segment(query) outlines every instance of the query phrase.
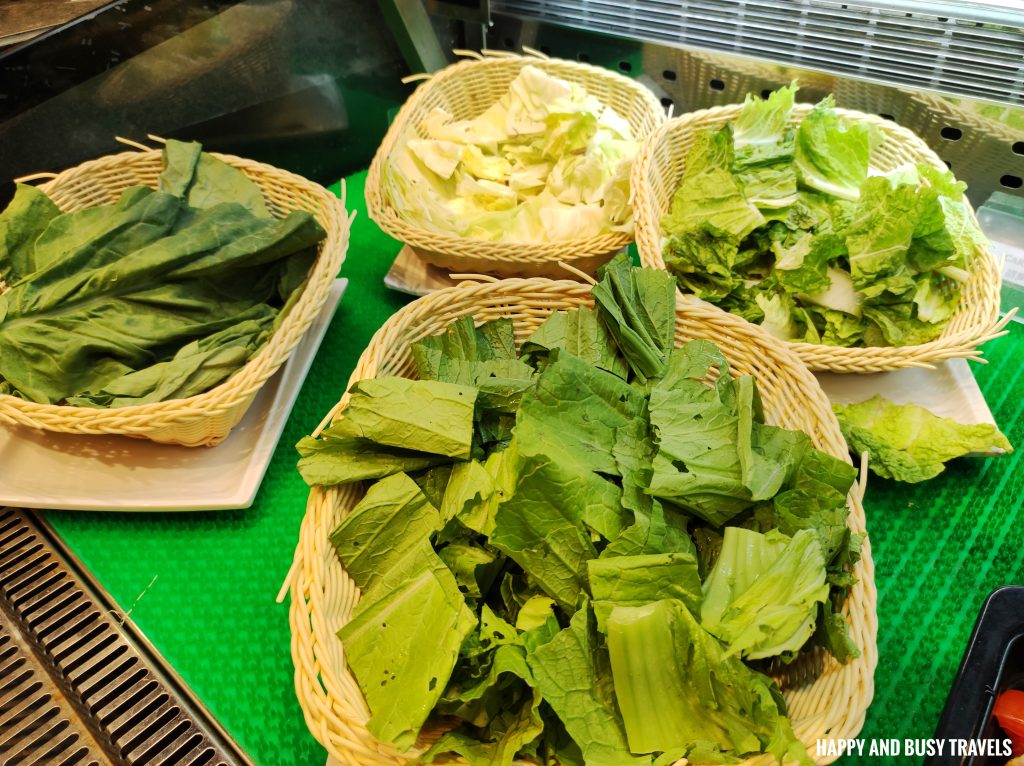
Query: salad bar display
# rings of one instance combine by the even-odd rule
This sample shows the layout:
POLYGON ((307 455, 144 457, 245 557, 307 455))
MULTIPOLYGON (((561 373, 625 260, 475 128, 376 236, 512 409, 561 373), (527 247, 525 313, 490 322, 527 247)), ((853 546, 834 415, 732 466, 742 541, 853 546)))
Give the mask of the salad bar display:
MULTIPOLYGON (((178 665, 159 680, 179 692, 227 751, 233 735, 255 763, 424 764, 595 766, 868 762, 863 743, 894 742, 944 763, 1001 764, 1024 756, 1024 620, 1018 616, 1019 587, 996 591, 984 609, 947 702, 946 693, 972 617, 989 590, 1023 584, 1017 447, 1021 438, 1020 332, 999 305, 1001 270, 957 176, 921 138, 888 118, 840 108, 831 94, 801 104, 799 83, 675 117, 644 80, 527 50, 525 55, 484 51, 423 78, 393 120, 369 168, 332 190, 275 167, 171 139, 22 180, 0 218, 0 504, 40 508, 56 556, 65 536, 83 592, 93 587, 89 567, 139 628, 128 640, 148 660, 178 665), (382 279, 401 248, 404 262, 441 270, 454 286, 423 282, 413 302, 386 290, 382 279), (929 386, 977 404, 983 417, 920 405, 929 386), (29 474, 32 460, 78 485, 3 478, 4 464, 29 474), (937 743, 956 741, 968 760, 945 760, 937 743), (266 720, 289 719, 290 735, 276 740, 266 720), (933 649, 924 634, 955 623, 933 649), (146 508, 200 514, 109 514, 146 508), (969 374, 983 347, 991 370, 969 374)), ((60 605, 59 577, 32 570, 34 552, 18 541, 0 577, 0 619, 13 624, 29 596, 60 605)), ((95 648, 46 648, 62 695, 117 681, 115 637, 95 648)), ((128 731, 117 716, 148 716, 171 698, 80 698, 66 707, 114 727, 88 745, 98 753, 128 731)), ((58 747, 40 734, 5 749, 4 726, 31 725, 5 695, 7 632, 0 633, 0 749, 27 763, 48 763, 58 747)), ((111 763, 184 763, 179 734, 154 725, 109 756, 111 763)), ((90 636, 90 611, 75 607, 57 628, 90 636)), ((0 525, 0 562, 19 535, 0 525)))

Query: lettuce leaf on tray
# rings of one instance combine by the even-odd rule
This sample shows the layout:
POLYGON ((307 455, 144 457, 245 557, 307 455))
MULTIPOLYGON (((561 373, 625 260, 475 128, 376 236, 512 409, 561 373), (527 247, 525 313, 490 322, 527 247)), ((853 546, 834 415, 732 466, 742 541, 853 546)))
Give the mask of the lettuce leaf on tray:
POLYGON ((912 404, 896 404, 878 395, 854 405, 832 405, 853 454, 869 453, 869 468, 880 477, 911 483, 925 481, 941 473, 949 460, 972 453, 987 453, 994 450, 1013 452, 1013 447, 996 426, 991 424, 965 424, 935 415, 925 408, 912 404))
POLYGON ((310 213, 296 210, 281 221, 270 216, 258 187, 240 171, 200 151, 200 145, 169 141, 164 149, 165 167, 157 190, 131 186, 113 203, 61 214, 41 191, 22 185, 0 219, 0 275, 10 288, 0 296, 0 378, 6 390, 34 402, 83 406, 118 407, 191 396, 216 385, 240 368, 267 340, 315 259, 314 245, 326 235, 310 213))
POLYGON ((421 761, 456 752, 475 764, 509 764, 518 757, 585 766, 670 763, 681 756, 724 763, 759 753, 805 761, 776 684, 745 660, 794 657, 823 645, 844 662, 858 655, 840 611, 851 586, 861 539, 848 531, 846 497, 855 476, 851 465, 816 451, 807 435, 766 424, 753 378, 733 375, 719 348, 699 339, 675 349, 675 297, 672 277, 633 267, 621 256, 600 270, 594 308, 552 314, 516 352, 511 324, 504 320, 475 327, 471 318, 457 319, 445 333, 413 344, 420 380, 385 378, 355 384, 349 404, 320 436, 300 441, 300 472, 313 485, 377 479, 330 537, 362 597, 340 637, 371 712, 370 732, 409 751, 422 727, 446 727, 421 761), (503 439, 491 439, 488 418, 510 416, 503 439), (509 395, 495 398, 496 380, 509 395))

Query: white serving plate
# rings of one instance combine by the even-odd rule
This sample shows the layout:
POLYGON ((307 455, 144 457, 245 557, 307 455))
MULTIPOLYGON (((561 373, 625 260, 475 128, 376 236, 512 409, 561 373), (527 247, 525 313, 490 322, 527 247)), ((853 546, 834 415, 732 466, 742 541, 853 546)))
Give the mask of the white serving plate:
POLYGON ((265 384, 240 422, 218 446, 191 448, 120 436, 88 436, 39 431, 21 427, 0 427, 0 506, 52 509, 121 511, 170 511, 239 509, 251 507, 291 410, 348 282, 341 278, 333 284, 326 303, 285 364, 265 384))

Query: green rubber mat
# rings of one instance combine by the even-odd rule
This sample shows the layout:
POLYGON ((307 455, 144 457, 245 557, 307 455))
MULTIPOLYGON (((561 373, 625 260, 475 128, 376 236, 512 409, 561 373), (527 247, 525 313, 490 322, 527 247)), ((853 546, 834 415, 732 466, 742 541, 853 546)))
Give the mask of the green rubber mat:
MULTIPOLYGON (((294 442, 314 428, 338 398, 358 357, 376 328, 409 299, 385 289, 382 280, 400 246, 368 220, 362 200, 364 173, 348 179, 348 208, 359 210, 343 272, 351 281, 286 427, 254 506, 242 511, 179 514, 47 512, 48 519, 259 766, 324 764, 325 753, 308 733, 294 695, 286 607, 273 601, 288 570, 307 492, 295 469, 294 442)), ((980 606, 989 592, 1002 584, 1024 584, 1024 478, 1017 453, 998 460, 956 460, 943 475, 923 485, 908 487, 871 477, 866 503, 879 592, 879 661, 875 698, 861 736, 880 738, 928 738, 932 734, 980 606)), ((1014 444, 1024 444, 1024 329, 1014 323, 1011 334, 985 346, 990 365, 973 367, 999 424, 1014 444)), ((866 757, 843 764, 882 762, 866 757)))

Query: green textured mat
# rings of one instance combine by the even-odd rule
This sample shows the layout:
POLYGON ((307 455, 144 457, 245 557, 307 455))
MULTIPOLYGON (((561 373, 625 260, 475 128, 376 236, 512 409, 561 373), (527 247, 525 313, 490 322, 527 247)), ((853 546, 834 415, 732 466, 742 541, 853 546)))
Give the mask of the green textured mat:
MULTIPOLYGON (((242 511, 177 514, 124 514, 81 512, 47 512, 50 521, 259 766, 279 764, 322 765, 325 753, 308 733, 294 695, 286 607, 273 602, 289 567, 307 492, 295 469, 294 442, 313 429, 336 401, 370 335, 408 299, 385 289, 382 280, 400 246, 369 221, 361 198, 365 173, 348 179, 348 208, 359 210, 343 274, 351 281, 286 427, 254 506, 242 511)), ((997 460, 962 460, 925 485, 908 487, 871 477, 866 503, 879 595, 879 661, 875 698, 861 736, 883 738, 928 738, 932 734, 980 606, 989 592, 1002 584, 1024 584, 1024 479, 1017 454, 997 460)), ((1023 327, 1014 323, 1011 334, 985 346, 990 365, 973 368, 999 424, 1014 444, 1024 444, 1023 327)), ((844 764, 880 762, 866 757, 843 760, 844 764)))

